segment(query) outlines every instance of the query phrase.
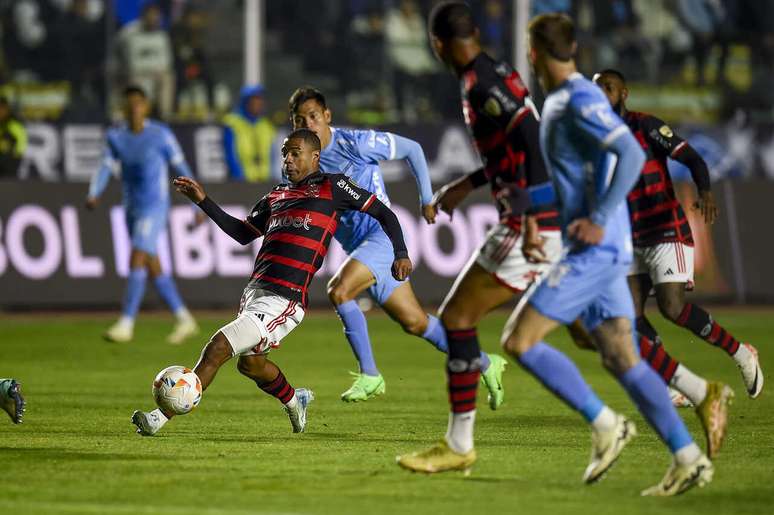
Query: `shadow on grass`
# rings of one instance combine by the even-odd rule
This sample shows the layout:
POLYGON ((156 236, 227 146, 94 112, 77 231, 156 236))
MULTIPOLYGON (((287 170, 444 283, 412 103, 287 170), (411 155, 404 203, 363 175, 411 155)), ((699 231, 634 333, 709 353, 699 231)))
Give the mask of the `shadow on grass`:
POLYGON ((32 448, 10 447, 0 447, 0 462, 13 458, 30 458, 42 460, 87 461, 154 461, 175 459, 175 455, 161 455, 157 454, 149 455, 122 453, 102 453, 86 451, 78 451, 61 448, 51 447, 36 447, 32 448))

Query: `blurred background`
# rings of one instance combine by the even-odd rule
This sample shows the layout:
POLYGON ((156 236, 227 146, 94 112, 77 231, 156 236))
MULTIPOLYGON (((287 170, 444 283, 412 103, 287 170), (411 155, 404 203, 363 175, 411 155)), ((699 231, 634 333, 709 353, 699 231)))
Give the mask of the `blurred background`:
MULTIPOLYGON (((154 116, 172 126, 197 177, 210 185, 213 196, 237 210, 246 208, 280 178, 276 149, 288 130, 287 99, 296 87, 311 84, 326 93, 335 124, 393 131, 421 142, 436 186, 479 166, 462 121, 457 81, 432 56, 425 27, 432 0, 155 0, 0 0, 0 309, 51 307, 116 307, 126 271, 118 181, 113 181, 100 212, 87 214, 82 207, 88 182, 101 160, 105 129, 120 118, 121 91, 128 83, 143 85, 154 102, 154 116), (271 139, 261 150, 270 174, 246 189, 233 184, 254 179, 237 173, 222 139, 231 113, 245 108, 247 102, 271 139)), ((667 121, 701 153, 709 165, 722 218, 710 229, 691 216, 697 243, 697 294, 709 300, 742 303, 774 302, 774 252, 767 205, 774 191, 774 0, 481 0, 472 2, 487 52, 510 62, 525 76, 524 31, 530 17, 545 12, 565 11, 576 21, 579 40, 578 64, 586 76, 609 66, 623 71, 630 85, 629 109, 650 112, 667 121)), ((436 304, 496 216, 485 192, 475 195, 455 220, 429 227, 420 222, 413 182, 401 162, 382 165, 390 195, 403 223, 418 270, 412 278, 424 302, 436 304)), ((252 253, 222 239, 211 226, 193 227, 190 209, 174 207, 162 254, 165 266, 177 276, 184 296, 194 307, 231 307, 251 267, 252 253)), ((322 286, 344 256, 334 249, 318 279, 312 303, 326 305, 322 286)), ((669 163, 680 196, 690 204, 695 191, 686 168, 669 163)), ((532 83, 536 104, 542 105, 538 88, 532 83)))

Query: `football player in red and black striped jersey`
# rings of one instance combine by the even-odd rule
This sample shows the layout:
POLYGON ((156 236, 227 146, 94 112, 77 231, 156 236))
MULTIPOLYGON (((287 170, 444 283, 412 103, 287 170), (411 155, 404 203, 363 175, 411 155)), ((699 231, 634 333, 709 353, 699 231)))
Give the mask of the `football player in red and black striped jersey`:
MULTIPOLYGON (((711 190, 709 173, 706 164, 696 151, 669 126, 654 115, 627 110, 625 103, 629 95, 624 76, 616 70, 605 70, 595 75, 594 80, 605 93, 611 104, 629 126, 648 156, 638 182, 628 196, 634 248, 634 262, 629 281, 634 299, 642 354, 661 374, 665 381, 683 393, 698 407, 717 397, 728 400, 730 389, 721 383, 709 383, 693 374, 665 353, 659 336, 644 314, 644 308, 649 292, 654 288, 659 309, 664 317, 689 330, 706 341, 725 350, 738 363, 749 395, 754 398, 761 392, 763 378, 755 348, 739 342, 699 306, 685 301, 685 289, 693 282, 693 237, 685 214, 676 196, 665 160, 673 159, 683 164, 689 169, 698 191, 698 200, 691 208, 700 212, 705 223, 713 224, 718 212, 711 190)), ((715 454, 711 445, 710 455, 715 454)))
MULTIPOLYGON (((394 213, 373 194, 353 183, 344 174, 326 174, 319 172, 320 140, 309 128, 292 131, 282 146, 284 175, 289 181, 277 186, 257 203, 244 221, 226 214, 205 192, 201 185, 189 178, 177 178, 174 182, 175 188, 194 202, 227 234, 245 246, 259 237, 263 238, 250 281, 245 289, 237 318, 217 331, 203 350, 193 371, 200 377, 203 390, 209 386, 221 366, 235 355, 239 356, 237 367, 240 373, 255 381, 259 388, 281 401, 290 419, 294 433, 303 431, 306 421, 306 405, 314 398, 310 390, 292 388, 276 365, 267 358, 268 351, 279 346, 282 338, 302 321, 307 302, 308 288, 313 276, 322 264, 342 212, 353 210, 364 212, 378 220, 392 244, 394 255, 392 274, 399 281, 405 280, 412 270, 399 222, 394 213)), ((141 435, 154 435, 173 415, 157 409, 147 413, 136 411, 131 419, 141 435)))
MULTIPOLYGON (((494 410, 503 402, 502 375, 506 362, 503 358, 491 356, 488 372, 482 366, 476 326, 488 312, 521 294, 537 277, 546 272, 561 255, 562 243, 558 212, 553 205, 531 206, 527 188, 547 183, 549 179, 540 150, 538 113, 518 72, 507 62, 495 59, 483 51, 470 8, 465 2, 445 2, 437 5, 429 21, 429 30, 436 56, 459 78, 463 115, 471 137, 485 166, 444 186, 434 195, 433 206, 451 215, 472 190, 488 184, 500 216, 499 223, 490 230, 480 248, 474 253, 454 284, 440 310, 440 318, 446 330, 449 352, 447 368, 451 410, 446 438, 441 444, 426 451, 400 457, 399 464, 405 468, 433 472, 466 467, 476 459, 473 444, 476 383, 480 373, 489 390, 489 406, 494 410)), ((587 333, 577 323, 570 332, 580 346, 593 346, 587 333)))

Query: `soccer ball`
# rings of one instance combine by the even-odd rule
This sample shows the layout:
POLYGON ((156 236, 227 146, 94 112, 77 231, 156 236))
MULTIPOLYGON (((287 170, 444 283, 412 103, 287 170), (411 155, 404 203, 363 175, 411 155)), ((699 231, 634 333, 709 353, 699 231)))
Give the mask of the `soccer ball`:
POLYGON ((180 415, 188 413, 200 403, 202 392, 202 387, 200 379, 191 369, 181 366, 170 366, 159 372, 153 382, 152 392, 157 406, 163 411, 180 415))

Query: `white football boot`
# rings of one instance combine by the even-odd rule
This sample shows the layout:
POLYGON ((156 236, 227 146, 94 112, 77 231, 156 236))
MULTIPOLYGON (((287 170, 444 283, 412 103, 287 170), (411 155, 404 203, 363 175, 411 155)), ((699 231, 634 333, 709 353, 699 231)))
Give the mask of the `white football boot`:
POLYGON ((591 460, 584 473, 583 480, 587 485, 598 481, 609 468, 613 465, 620 455, 625 446, 637 433, 635 424, 622 415, 616 414, 616 423, 610 430, 604 431, 600 431, 592 430, 592 443, 591 460))
POLYGON ((143 436, 153 436, 164 426, 169 419, 157 409, 153 410, 153 411, 146 413, 139 410, 134 411, 131 419, 133 424, 137 427, 136 432, 143 436))
POLYGON ((296 401, 292 407, 288 405, 283 405, 283 408, 287 414, 293 429, 293 433, 300 433, 304 431, 306 425, 307 417, 306 417, 308 405, 314 400, 314 393, 310 390, 302 388, 295 389, 295 395, 296 401))
POLYGON ((642 491, 641 495, 646 496, 672 496, 681 494, 694 487, 702 487, 711 482, 714 472, 714 467, 712 463, 706 455, 702 454, 697 460, 690 464, 686 465, 679 465, 673 461, 663 479, 659 484, 642 491))
POLYGON ((740 348, 734 356, 741 373, 749 396, 754 399, 761 393, 764 381, 763 373, 761 368, 757 349, 753 346, 749 344, 740 344, 740 348))
POLYGON ((181 344, 188 338, 196 335, 200 331, 196 322, 192 317, 188 317, 179 320, 170 334, 167 338, 168 343, 173 344, 181 344))
POLYGON ((113 325, 103 334, 103 338, 108 341, 120 343, 130 342, 133 338, 133 325, 120 320, 113 325))

